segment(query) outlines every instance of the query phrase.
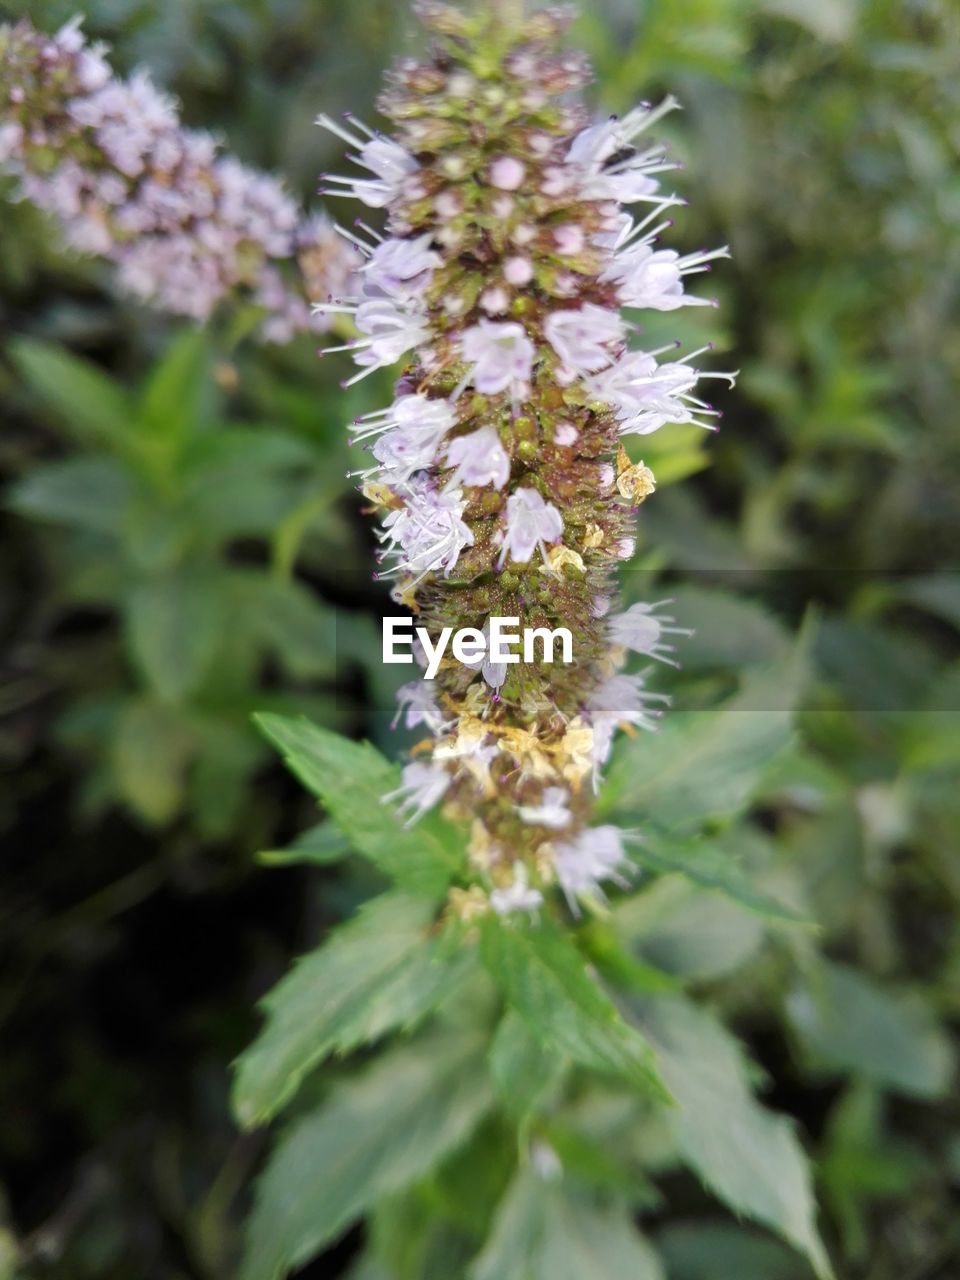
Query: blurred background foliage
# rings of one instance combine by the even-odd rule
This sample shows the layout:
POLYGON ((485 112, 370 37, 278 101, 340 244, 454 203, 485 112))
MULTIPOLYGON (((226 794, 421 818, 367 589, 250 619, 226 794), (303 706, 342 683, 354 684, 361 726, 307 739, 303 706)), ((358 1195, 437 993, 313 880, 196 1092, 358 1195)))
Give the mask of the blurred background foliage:
MULTIPOLYGON (((722 1013, 769 1075, 765 1099, 793 1115, 816 1162, 826 1235, 843 1280, 954 1280, 960 1272, 960 1113, 951 1090, 950 1028, 960 1023, 960 656, 958 376, 960 372, 960 8, 946 0, 600 0, 577 23, 598 70, 597 106, 612 111, 671 89, 687 108, 666 130, 685 165, 677 236, 686 250, 729 240, 734 257, 715 277, 720 310, 666 318, 661 331, 717 344, 716 367, 742 367, 738 390, 717 397, 729 424, 710 442, 675 429, 643 443, 662 487, 647 505, 629 595, 673 594, 681 621, 698 629, 672 688, 680 707, 705 707, 788 649, 805 615, 816 614, 795 745, 771 767, 748 819, 725 834, 760 881, 816 918, 820 932, 784 933, 680 875, 663 876, 638 894, 621 925, 641 956, 666 968, 722 1013)), ((6 405, 2 558, 2 868, 0 1277, 227 1280, 235 1271, 239 1230, 263 1144, 235 1133, 226 1104, 229 1062, 254 1033, 254 1001, 299 953, 370 892, 372 875, 316 833, 291 854, 275 853, 316 821, 311 803, 272 761, 248 724, 252 709, 295 710, 396 752, 389 681, 377 662, 379 593, 369 576, 372 536, 346 471, 364 456, 348 446, 343 422, 384 400, 385 383, 341 393, 336 359, 318 363, 309 338, 284 349, 255 347, 241 315, 202 335, 117 299, 101 265, 65 255, 38 213, 0 203, 0 384, 6 405)), ((281 172, 309 200, 317 172, 337 163, 312 118, 350 108, 370 119, 381 67, 412 40, 404 6, 381 0, 103 0, 87 7, 87 31, 112 42, 119 71, 144 64, 182 99, 186 122, 220 131, 241 158, 281 172)), ((806 1264, 721 1211, 691 1179, 669 1169, 646 1221, 675 1280, 801 1280, 806 1264)), ((2 8, 51 29, 75 13, 73 0, 35 0, 2 8)), ((378 1221, 411 1280, 433 1271, 385 1214, 378 1221)), ((302 1276, 344 1274, 358 1243, 356 1232, 302 1276)), ((455 1168, 442 1189, 453 1223, 473 1193, 455 1168)))

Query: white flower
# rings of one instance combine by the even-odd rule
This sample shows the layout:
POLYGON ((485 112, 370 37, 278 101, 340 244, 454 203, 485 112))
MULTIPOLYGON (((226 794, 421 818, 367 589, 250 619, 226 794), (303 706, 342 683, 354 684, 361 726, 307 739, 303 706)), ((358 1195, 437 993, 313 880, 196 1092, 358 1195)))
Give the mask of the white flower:
POLYGON ((598 398, 612 404, 621 423, 621 434, 649 434, 669 422, 695 422, 693 411, 683 400, 697 383, 698 372, 688 365, 677 362, 658 365, 653 356, 642 352, 628 352, 616 363, 593 378, 592 389, 598 398))
POLYGON ((471 378, 475 389, 482 394, 494 395, 527 381, 531 373, 535 349, 523 326, 515 322, 494 322, 483 320, 464 330, 461 336, 461 348, 463 359, 472 366, 471 378))
POLYGON ((615 200, 622 204, 650 201, 662 206, 674 202, 672 198, 657 196, 658 184, 653 175, 676 167, 664 161, 664 148, 655 145, 640 153, 633 145, 634 139, 664 115, 679 105, 673 97, 668 97, 656 108, 645 106, 637 107, 621 119, 614 116, 579 133, 567 151, 566 164, 582 172, 582 192, 587 199, 615 200))
MULTIPOLYGON (((355 363, 362 366, 361 372, 345 382, 345 386, 352 385, 377 369, 393 364, 409 350, 423 344, 430 335, 423 313, 386 298, 366 300, 355 308, 340 307, 341 310, 355 310, 355 324, 364 336, 342 347, 324 348, 324 354, 344 350, 352 350, 355 363)), ((335 308, 317 307, 322 312, 335 308)))
POLYGON ((427 469, 436 461, 437 445, 434 433, 428 430, 398 428, 382 434, 372 447, 372 453, 384 470, 383 480, 387 483, 401 483, 409 479, 415 472, 427 469))
POLYGON ((490 892, 491 907, 500 915, 506 915, 523 910, 533 913, 542 905, 543 898, 540 892, 529 887, 527 869, 523 863, 517 862, 514 867, 514 881, 508 888, 497 888, 490 892))
POLYGON ((610 637, 613 643, 646 655, 673 666, 678 665, 672 657, 676 646, 662 643, 662 637, 667 634, 689 636, 694 633, 688 629, 676 627, 674 618, 666 615, 657 615, 654 611, 670 601, 665 600, 654 603, 635 603, 622 614, 611 617, 608 625, 610 637))
POLYGON ((392 512, 385 518, 379 538, 388 544, 387 554, 394 553, 399 558, 391 572, 412 573, 421 577, 428 573, 440 570, 447 576, 455 565, 463 548, 474 543, 474 535, 462 519, 464 506, 462 493, 459 489, 439 491, 432 489, 425 480, 419 485, 412 483, 407 488, 404 508, 392 512))
POLYGON ((445 731, 451 722, 445 719, 436 699, 435 685, 431 682, 418 680, 402 685, 396 692, 398 708, 391 727, 396 727, 402 715, 407 729, 413 729, 422 723, 435 734, 445 731))
POLYGON ((619 299, 624 306, 669 311, 687 305, 711 305, 711 300, 687 295, 684 291, 683 276, 708 269, 707 265, 712 259, 730 256, 727 248, 681 256, 675 250, 663 249, 655 250, 650 242, 644 241, 616 256, 603 278, 617 282, 619 299))
POLYGON ((433 271, 441 262, 440 256, 430 248, 431 234, 426 234, 412 239, 388 238, 377 245, 362 268, 367 284, 387 294, 402 294, 408 296, 421 293, 427 284, 433 271))
POLYGON ((326 115, 319 115, 316 123, 357 149, 349 158, 377 176, 373 179, 350 178, 327 174, 324 181, 342 184, 343 190, 329 189, 326 194, 347 196, 358 199, 370 207, 381 208, 390 203, 400 191, 405 180, 418 171, 419 166, 413 156, 397 143, 372 131, 360 122, 351 118, 351 122, 361 134, 353 133, 326 115))
POLYGON ((525 823, 539 825, 558 830, 568 826, 572 817, 569 808, 569 793, 563 787, 547 787, 544 791, 539 805, 518 805, 518 814, 525 823))
POLYGON ((599 827, 583 829, 572 841, 554 845, 556 877, 575 911, 574 898, 581 894, 603 896, 600 881, 611 880, 621 887, 627 887, 628 882, 621 871, 630 867, 623 849, 622 834, 616 826, 604 825, 599 827))
POLYGON ((408 814, 403 826, 412 826, 444 796, 452 781, 452 775, 439 765, 412 761, 403 768, 401 786, 381 797, 385 804, 400 799, 399 812, 408 814))
POLYGON ((538 545, 546 561, 545 543, 559 541, 563 533, 563 519, 554 504, 546 502, 536 489, 520 488, 512 493, 506 502, 506 524, 498 567, 502 567, 508 553, 514 562, 528 562, 538 545))
POLYGON ((456 423, 456 414, 449 402, 442 398, 432 398, 418 394, 409 394, 398 398, 389 408, 372 412, 357 420, 360 429, 355 438, 359 440, 395 429, 413 432, 430 434, 437 445, 443 436, 456 423))
POLYGON ((545 337, 568 369, 580 372, 596 372, 612 364, 614 358, 609 349, 620 345, 624 339, 624 326, 621 318, 617 313, 587 302, 582 308, 551 312, 544 324, 545 337))
POLYGON ((656 731, 659 712, 651 709, 647 704, 670 702, 666 695, 645 691, 643 675, 614 675, 609 677, 593 692, 586 705, 586 718, 593 730, 593 749, 596 781, 599 769, 609 756, 616 727, 622 724, 631 724, 649 731, 656 731))
POLYGON ((510 460, 502 445, 495 429, 491 426, 485 426, 470 434, 453 439, 447 446, 446 457, 449 465, 455 467, 453 482, 469 486, 475 486, 491 484, 497 489, 502 488, 509 478, 510 460))

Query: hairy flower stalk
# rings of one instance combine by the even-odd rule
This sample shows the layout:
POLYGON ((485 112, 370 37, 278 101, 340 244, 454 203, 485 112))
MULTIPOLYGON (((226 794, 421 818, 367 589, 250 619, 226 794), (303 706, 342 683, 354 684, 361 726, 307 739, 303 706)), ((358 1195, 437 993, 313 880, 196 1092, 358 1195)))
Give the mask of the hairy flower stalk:
POLYGON ((485 629, 491 617, 519 618, 519 628, 569 628, 573 637, 574 663, 468 664, 445 659, 434 683, 416 682, 400 690, 401 715, 427 731, 390 800, 412 823, 434 806, 471 826, 469 852, 477 883, 454 892, 454 909, 533 910, 556 882, 572 906, 627 874, 623 832, 589 824, 593 795, 618 725, 654 729, 663 697, 646 689, 646 674, 621 673, 629 651, 671 663, 671 636, 680 633, 658 603, 616 612, 615 570, 633 554, 635 509, 653 488, 652 474, 627 456, 621 437, 647 434, 670 422, 713 427, 717 414, 694 389, 702 375, 691 362, 631 348, 623 307, 665 311, 706 301, 684 293, 685 278, 703 270, 726 249, 684 256, 657 246, 667 208, 683 202, 660 191, 659 176, 672 167, 649 133, 674 100, 591 125, 573 95, 589 78, 583 57, 556 49, 570 15, 552 8, 525 18, 517 5, 499 5, 468 14, 431 0, 417 11, 437 42, 429 61, 403 60, 393 71, 379 105, 396 130, 385 138, 352 118, 319 122, 347 142, 363 177, 326 177, 327 195, 352 196, 387 215, 384 236, 359 221, 363 235, 348 234, 365 256, 358 294, 318 307, 323 314, 350 314, 358 335, 348 346, 359 369, 350 382, 405 359, 393 404, 358 421, 356 432, 374 455, 363 491, 381 511, 382 575, 434 639, 444 627, 485 629))
POLYGON ((106 258, 117 267, 120 288, 173 314, 206 320, 221 301, 240 289, 268 313, 261 332, 265 340, 284 343, 305 329, 329 329, 329 322, 307 302, 344 291, 359 260, 323 215, 304 217, 278 181, 220 153, 213 136, 181 126, 175 102, 158 90, 143 71, 124 81, 111 75, 103 45, 88 46, 75 20, 49 38, 25 22, 0 28, 0 166, 17 176, 21 195, 52 215, 72 248, 106 258))

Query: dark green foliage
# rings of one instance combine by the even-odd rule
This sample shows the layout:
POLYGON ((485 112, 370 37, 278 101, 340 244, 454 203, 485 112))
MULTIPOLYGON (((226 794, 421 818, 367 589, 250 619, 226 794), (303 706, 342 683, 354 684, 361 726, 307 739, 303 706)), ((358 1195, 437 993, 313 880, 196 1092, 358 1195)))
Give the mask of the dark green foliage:
MULTIPOLYGON (((960 19, 950 3, 610 0, 586 9, 574 33, 597 62, 599 101, 611 111, 671 89, 687 108, 664 127, 684 161, 686 250, 729 240, 735 260, 715 278, 723 306, 682 317, 693 346, 712 338, 742 375, 716 440, 669 428, 644 443, 662 488, 646 503, 630 598, 676 597, 672 613, 697 632, 662 679, 676 699, 659 735, 622 743, 599 801, 611 820, 637 829, 635 882, 603 918, 522 920, 450 936, 439 904, 463 859, 462 838, 437 820, 406 831, 376 796, 393 778, 392 690, 378 662, 369 538, 345 471, 365 464, 341 425, 385 397, 367 382, 347 398, 308 340, 282 352, 255 348, 242 315, 201 336, 117 301, 100 266, 62 253, 29 207, 0 202, 5 487, 3 765, 3 902, 1 1200, 1 1280, 273 1280, 320 1252, 317 1273, 371 1280, 620 1280, 809 1280, 829 1255, 841 1280, 948 1280, 959 1272, 960 1123, 951 1104, 960 1003, 960 672, 956 548, 960 540, 960 454, 956 433, 960 19), (268 1155, 262 1133, 237 1136, 228 1104, 232 1060, 235 1112, 249 1126, 290 1105, 268 1155), (287 781, 249 719, 255 710, 315 796, 287 781), (256 1182, 246 1250, 240 1236, 256 1182)), ((310 123, 318 110, 371 112, 380 66, 407 41, 403 6, 272 0, 212 3, 117 0, 92 7, 86 26, 182 95, 189 123, 221 130, 241 157, 282 171, 305 193, 337 158, 310 123)), ((6 5, 48 29, 75 11, 58 0, 6 5)), ((677 332, 669 315, 648 330, 651 346, 677 332)))

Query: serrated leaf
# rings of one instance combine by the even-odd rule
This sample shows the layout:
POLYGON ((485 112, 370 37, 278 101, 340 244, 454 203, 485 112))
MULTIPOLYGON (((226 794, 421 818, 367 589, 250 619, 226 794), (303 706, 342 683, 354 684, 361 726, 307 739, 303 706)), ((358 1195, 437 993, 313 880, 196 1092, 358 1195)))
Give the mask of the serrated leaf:
POLYGON ((218 590, 219 583, 208 575, 183 570, 136 585, 127 599, 126 624, 130 647, 135 660, 153 689, 161 698, 173 702, 180 701, 201 682, 213 658, 223 620, 222 597, 218 590))
POLYGON ((732 855, 714 843, 703 839, 682 843, 663 839, 651 832, 631 848, 631 858, 640 865, 660 874, 679 873, 702 887, 720 892, 762 917, 800 923, 809 922, 802 914, 770 897, 755 886, 750 876, 732 855))
POLYGON ((753 1218, 777 1232, 808 1258, 818 1276, 825 1279, 834 1275, 816 1228, 816 1210, 808 1161, 789 1121, 760 1106, 750 1090, 748 1064, 739 1043, 714 1019, 685 1000, 669 999, 644 1002, 639 1008, 638 1022, 654 1046, 658 1067, 678 1105, 663 1114, 685 1160, 732 1210, 753 1218))
POLYGON ((575 1196, 566 1194, 560 1184, 544 1181, 531 1171, 523 1171, 511 1182, 496 1215, 488 1243, 470 1268, 468 1280, 663 1280, 664 1272, 655 1251, 634 1227, 626 1208, 602 1208, 575 1196))
POLYGON ((234 1113, 246 1128, 262 1123, 278 1112, 295 1093, 305 1075, 330 1053, 346 1053, 399 1027, 408 1029, 420 1021, 453 989, 464 974, 470 952, 439 957, 427 932, 434 916, 428 901, 390 892, 364 905, 353 919, 337 928, 320 948, 301 958, 261 1003, 268 1020, 256 1040, 237 1060, 233 1097, 234 1113))
POLYGON ((657 734, 644 734, 621 743, 598 801, 599 814, 642 814, 645 823, 673 836, 694 834, 706 824, 729 820, 745 807, 772 757, 791 741, 793 708, 804 678, 806 645, 802 644, 786 663, 756 669, 746 678, 738 695, 718 707, 702 711, 671 711, 657 734))
POLYGON ((119 463, 108 457, 86 457, 62 460, 35 468, 12 487, 7 505, 22 515, 106 534, 115 534, 119 529, 133 492, 130 476, 119 463))
POLYGON ((494 1034, 489 1056, 491 1075, 495 1089, 505 1109, 522 1122, 555 1090, 567 1068, 567 1058, 547 1048, 532 1032, 522 1017, 510 1008, 502 1018, 494 1034))
POLYGON ((94 364, 76 357, 59 347, 28 339, 19 339, 7 349, 19 371, 35 391, 57 414, 67 428, 83 442, 100 441, 125 450, 132 442, 134 413, 131 402, 121 387, 94 364))
POLYGON ((438 900, 462 861, 463 835, 435 814, 428 815, 413 828, 405 828, 392 806, 382 798, 399 785, 399 771, 368 743, 358 743, 303 720, 263 714, 254 717, 259 727, 280 750, 289 768, 323 803, 333 819, 356 848, 403 888, 438 900))
POLYGON ((928 1008, 894 996, 864 974, 848 966, 823 961, 818 963, 805 986, 796 988, 787 998, 786 1009, 792 1028, 815 1062, 836 1070, 852 1072, 893 1091, 921 1098, 942 1098, 950 1086, 953 1062, 949 1041, 928 1008))
POLYGON ((303 1264, 382 1196, 398 1191, 424 1176, 467 1139, 493 1102, 480 1043, 473 1037, 434 1035, 385 1055, 359 1079, 336 1088, 321 1107, 296 1122, 276 1149, 258 1185, 255 1208, 249 1223, 246 1252, 238 1280, 278 1280, 294 1267, 303 1264))
POLYGON ((635 1085, 664 1097, 665 1091, 654 1068, 649 1045, 622 1017, 614 1004, 589 973, 573 941, 545 917, 534 923, 491 916, 482 923, 481 948, 486 967, 513 1007, 542 1046, 565 1055, 587 1067, 630 1080, 635 1085))

